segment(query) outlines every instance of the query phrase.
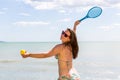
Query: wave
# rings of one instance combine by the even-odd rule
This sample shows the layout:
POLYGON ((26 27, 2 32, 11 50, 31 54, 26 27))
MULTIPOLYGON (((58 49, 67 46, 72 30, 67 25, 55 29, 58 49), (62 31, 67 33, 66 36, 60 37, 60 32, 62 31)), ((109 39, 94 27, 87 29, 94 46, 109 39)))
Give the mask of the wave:
POLYGON ((9 59, 7 60, 0 60, 0 63, 9 63, 20 62, 22 60, 13 60, 9 59))

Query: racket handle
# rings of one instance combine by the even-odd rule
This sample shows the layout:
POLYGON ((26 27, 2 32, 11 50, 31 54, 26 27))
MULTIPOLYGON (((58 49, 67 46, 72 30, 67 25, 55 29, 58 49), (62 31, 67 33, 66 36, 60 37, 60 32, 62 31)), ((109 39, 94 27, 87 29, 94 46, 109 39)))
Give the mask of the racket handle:
POLYGON ((80 22, 87 18, 86 16, 81 19, 78 21, 80 22))

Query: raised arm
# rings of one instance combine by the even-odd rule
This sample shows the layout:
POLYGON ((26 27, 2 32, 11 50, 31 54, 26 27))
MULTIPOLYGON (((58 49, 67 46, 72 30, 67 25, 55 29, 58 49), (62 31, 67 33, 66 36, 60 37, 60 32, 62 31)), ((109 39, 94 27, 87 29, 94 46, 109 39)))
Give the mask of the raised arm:
POLYGON ((73 29, 73 30, 76 34, 76 29, 77 27, 80 23, 80 21, 78 20, 76 21, 75 21, 73 29))
POLYGON ((22 57, 25 58, 29 57, 36 58, 45 58, 57 55, 58 54, 61 52, 61 45, 56 45, 53 49, 48 52, 44 53, 34 53, 22 54, 22 57))

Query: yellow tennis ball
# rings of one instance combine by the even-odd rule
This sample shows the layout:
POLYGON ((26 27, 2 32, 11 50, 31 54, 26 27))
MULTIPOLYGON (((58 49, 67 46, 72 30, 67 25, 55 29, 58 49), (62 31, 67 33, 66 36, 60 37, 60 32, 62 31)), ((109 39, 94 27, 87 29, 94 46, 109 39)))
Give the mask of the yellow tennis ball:
POLYGON ((26 50, 22 50, 20 51, 21 55, 26 53, 26 50))

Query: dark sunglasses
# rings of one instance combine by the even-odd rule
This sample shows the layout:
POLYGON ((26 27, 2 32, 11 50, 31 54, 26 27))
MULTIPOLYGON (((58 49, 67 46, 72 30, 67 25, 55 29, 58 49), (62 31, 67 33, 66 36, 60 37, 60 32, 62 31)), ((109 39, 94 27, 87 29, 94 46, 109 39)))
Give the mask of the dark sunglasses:
POLYGON ((64 36, 65 37, 69 37, 63 30, 62 33, 64 36))

